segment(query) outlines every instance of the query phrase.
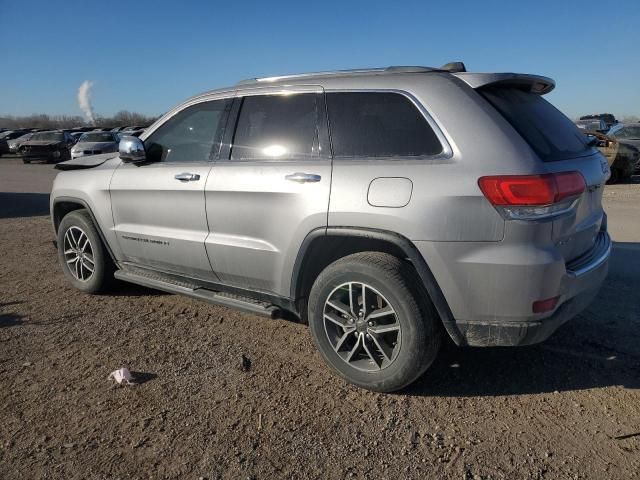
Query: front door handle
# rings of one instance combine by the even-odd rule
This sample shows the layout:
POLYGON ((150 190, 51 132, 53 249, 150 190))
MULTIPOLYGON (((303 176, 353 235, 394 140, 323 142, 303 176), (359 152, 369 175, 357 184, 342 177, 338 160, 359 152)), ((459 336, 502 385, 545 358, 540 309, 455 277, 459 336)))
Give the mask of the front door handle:
POLYGON ((192 181, 197 181, 201 178, 199 174, 190 173, 186 172, 179 174, 175 175, 175 179, 183 182, 192 181))
POLYGON ((293 181, 299 183, 313 183, 321 181, 321 176, 316 174, 305 173, 299 172, 298 172, 284 176, 286 180, 293 181))

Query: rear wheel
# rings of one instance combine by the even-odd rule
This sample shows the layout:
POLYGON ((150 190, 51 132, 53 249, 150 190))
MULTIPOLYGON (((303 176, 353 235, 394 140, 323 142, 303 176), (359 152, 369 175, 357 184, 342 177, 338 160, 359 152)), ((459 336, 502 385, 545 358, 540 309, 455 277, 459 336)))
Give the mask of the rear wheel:
POLYGON ((312 288, 309 300, 309 323, 314 342, 327 363, 341 376, 351 383, 370 390, 388 392, 398 390, 412 383, 431 365, 437 354, 441 340, 441 330, 438 316, 424 291, 419 287, 420 281, 412 267, 394 256, 377 252, 362 252, 345 257, 328 266, 317 278, 312 288))
POLYGON ((63 218, 59 226, 57 239, 58 247, 58 257, 65 276, 74 287, 88 293, 97 293, 109 286, 113 278, 113 265, 88 212, 83 209, 71 212, 63 218))

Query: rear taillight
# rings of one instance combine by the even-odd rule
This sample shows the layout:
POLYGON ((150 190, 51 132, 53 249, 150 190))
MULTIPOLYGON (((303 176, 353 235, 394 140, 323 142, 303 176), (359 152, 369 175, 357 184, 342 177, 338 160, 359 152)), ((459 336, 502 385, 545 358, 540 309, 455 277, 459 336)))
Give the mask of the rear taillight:
POLYGON ((578 197, 585 191, 586 186, 583 176, 578 172, 563 172, 550 174, 514 176, 515 175, 481 177, 478 181, 478 185, 485 196, 496 208, 508 218, 521 219, 538 219, 561 214, 571 209, 576 205, 578 197))

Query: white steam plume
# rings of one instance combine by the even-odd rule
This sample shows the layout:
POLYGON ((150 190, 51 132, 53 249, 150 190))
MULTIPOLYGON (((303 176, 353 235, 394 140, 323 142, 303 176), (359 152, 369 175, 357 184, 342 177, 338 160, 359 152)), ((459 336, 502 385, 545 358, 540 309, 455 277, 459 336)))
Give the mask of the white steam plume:
POLYGON ((87 119, 91 125, 95 125, 95 116, 92 104, 91 103, 91 90, 93 85, 93 81, 85 80, 80 86, 78 90, 77 97, 80 109, 83 111, 87 119))

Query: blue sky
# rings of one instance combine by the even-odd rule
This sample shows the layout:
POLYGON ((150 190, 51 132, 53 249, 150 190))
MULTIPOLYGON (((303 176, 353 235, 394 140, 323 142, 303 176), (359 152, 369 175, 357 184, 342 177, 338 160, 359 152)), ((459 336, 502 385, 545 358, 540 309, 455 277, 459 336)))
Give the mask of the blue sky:
POLYGON ((556 79, 557 89, 547 97, 570 116, 593 112, 612 112, 619 116, 640 114, 640 0, 596 1, 484 1, 354 2, 285 2, 143 1, 109 2, 0 0, 0 114, 81 114, 76 99, 77 88, 85 80, 93 80, 93 104, 98 115, 109 115, 123 109, 157 115, 189 96, 251 77, 319 70, 395 65, 440 65, 453 60, 463 60, 471 71, 513 71, 543 74, 556 79))

